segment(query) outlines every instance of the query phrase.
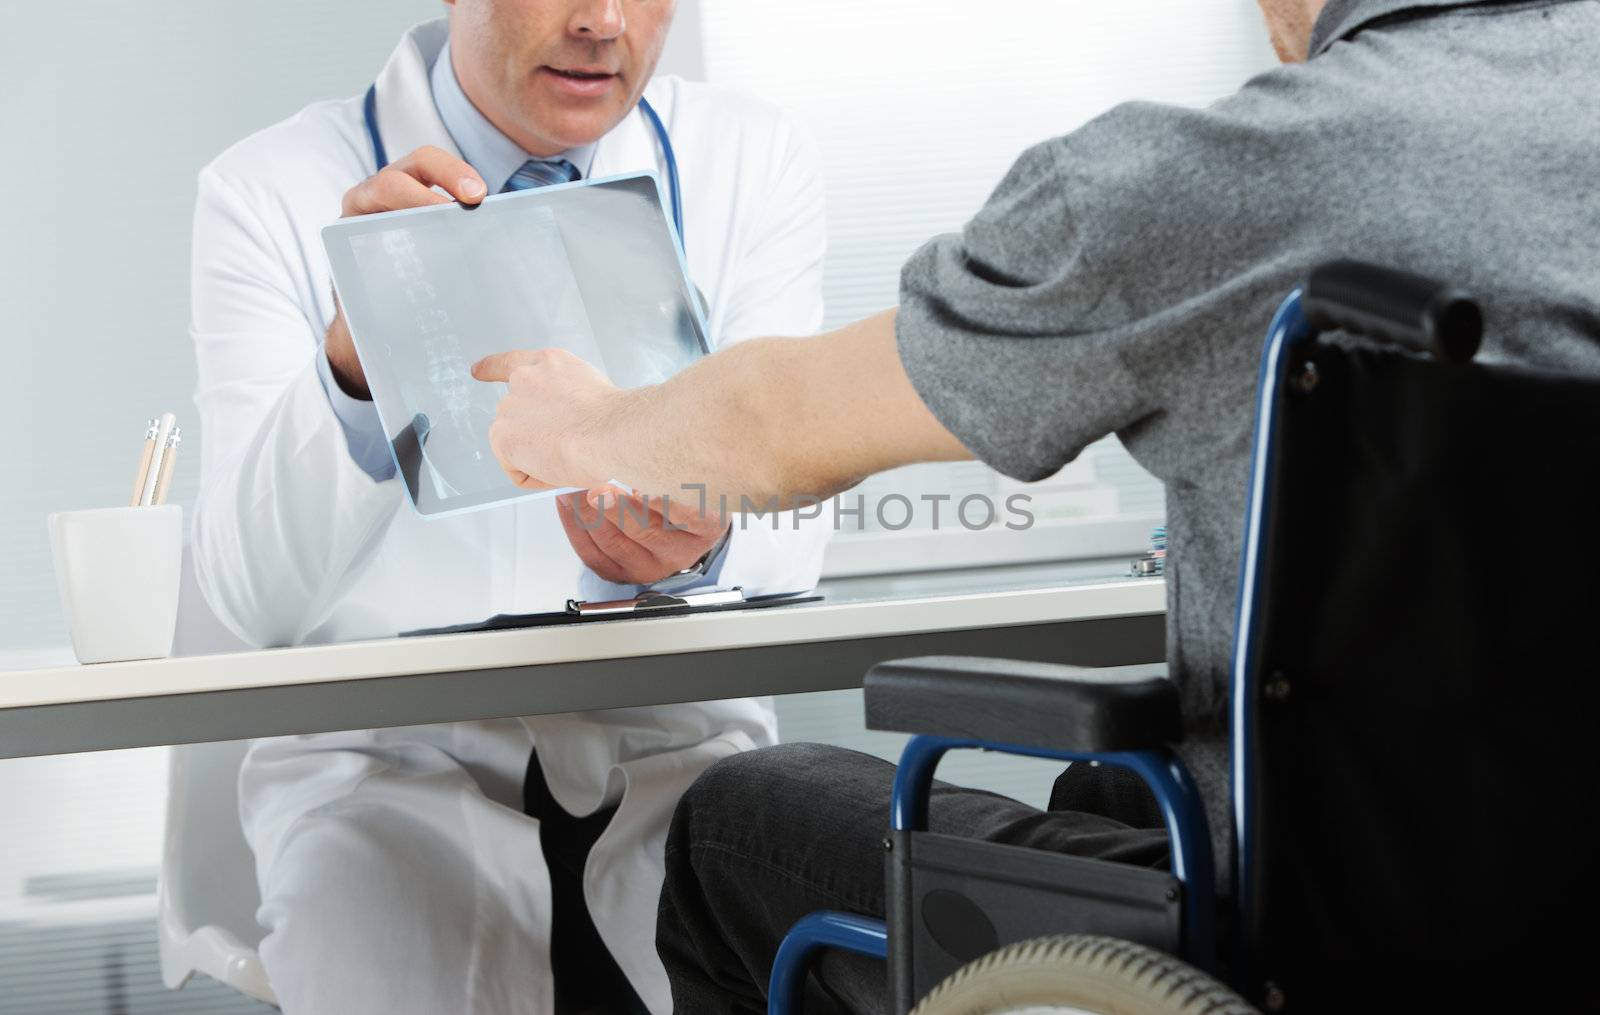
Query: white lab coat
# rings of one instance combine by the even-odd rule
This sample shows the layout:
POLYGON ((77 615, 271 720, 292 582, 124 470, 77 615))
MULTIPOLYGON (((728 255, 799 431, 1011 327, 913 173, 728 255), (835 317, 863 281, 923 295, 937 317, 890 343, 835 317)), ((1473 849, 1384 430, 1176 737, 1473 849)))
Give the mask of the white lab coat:
MULTIPOLYGON (((272 739, 255 743, 240 776, 241 819, 258 861, 266 967, 287 1012, 548 1012, 549 887, 533 820, 521 813, 521 783, 535 743, 555 799, 576 816, 616 804, 620 809, 588 859, 584 888, 597 928, 653 1013, 672 1007, 653 939, 665 836, 675 801, 697 774, 719 757, 775 742, 770 702, 742 700, 272 739)), ((385 637, 403 630, 560 607, 575 592, 593 598, 619 591, 585 570, 567 544, 550 499, 425 522, 412 512, 396 479, 376 482, 356 465, 313 363, 335 308, 319 228, 338 216, 342 193, 374 171, 359 98, 319 103, 231 148, 200 173, 193 251, 193 327, 203 428, 202 485, 192 530, 197 578, 213 610, 241 637, 258 646, 385 637)), ((822 191, 815 151, 781 114, 762 103, 702 84, 658 77, 646 93, 667 124, 681 168, 689 274, 707 296, 714 345, 760 335, 811 333, 821 324, 822 191)), ((455 150, 432 101, 427 72, 447 35, 442 20, 411 30, 377 78, 378 118, 391 159, 425 144, 455 150)), ((798 590, 816 582, 826 528, 736 524, 720 578, 754 592, 798 590)), ((597 144, 591 177, 661 168, 654 134, 636 109, 597 144)))

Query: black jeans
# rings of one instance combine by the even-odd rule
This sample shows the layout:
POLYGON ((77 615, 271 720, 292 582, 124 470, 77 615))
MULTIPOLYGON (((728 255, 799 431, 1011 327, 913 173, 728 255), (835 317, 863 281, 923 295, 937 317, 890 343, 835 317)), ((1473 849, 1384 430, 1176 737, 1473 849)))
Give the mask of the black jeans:
POLYGON ((536 751, 530 757, 524 789, 524 812, 540 820, 541 849, 549 872, 552 902, 550 960, 554 983, 554 1015, 649 1015, 601 938, 588 910, 581 881, 588 854, 616 811, 613 807, 583 818, 574 818, 553 799, 536 751))
MULTIPOLYGON (((784 934, 802 915, 827 908, 882 918, 885 910, 885 847, 893 766, 877 758, 841 749, 799 743, 760 750, 721 760, 698 779, 677 807, 666 850, 666 876, 657 929, 658 950, 671 980, 675 1011, 692 1015, 764 1012, 773 957, 784 934)), ((1004 797, 936 782, 930 802, 930 828, 939 832, 1154 867, 1168 862, 1168 843, 1151 795, 1141 784, 1114 774, 1120 770, 1074 766, 1058 783, 1047 812, 1004 797), (1117 814, 1121 821, 1082 810, 1117 814)), ((886 1012, 887 974, 881 961, 829 950, 813 965, 806 1015, 886 1012)))

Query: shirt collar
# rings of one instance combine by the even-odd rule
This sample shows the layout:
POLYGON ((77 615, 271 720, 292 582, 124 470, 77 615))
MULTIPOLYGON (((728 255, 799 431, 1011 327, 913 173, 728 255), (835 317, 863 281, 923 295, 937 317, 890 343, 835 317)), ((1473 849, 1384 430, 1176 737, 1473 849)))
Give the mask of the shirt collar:
POLYGON ((1503 0, 1329 0, 1314 25, 1311 37, 1309 55, 1316 56, 1330 47, 1334 42, 1347 38, 1375 21, 1404 13, 1419 13, 1428 9, 1471 7, 1503 0))
MULTIPOLYGON (((430 75, 433 98, 441 119, 464 160, 479 172, 491 194, 501 192, 512 175, 533 157, 493 125, 467 97, 454 72, 448 39, 434 62, 430 75)), ((563 152, 550 158, 564 158, 573 164, 586 179, 589 175, 596 145, 591 144, 563 152)))

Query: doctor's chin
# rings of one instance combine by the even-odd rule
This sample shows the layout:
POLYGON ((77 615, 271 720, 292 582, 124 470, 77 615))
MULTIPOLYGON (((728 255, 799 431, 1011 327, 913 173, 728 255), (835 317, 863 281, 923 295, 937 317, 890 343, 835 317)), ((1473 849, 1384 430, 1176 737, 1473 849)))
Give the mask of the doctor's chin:
POLYGON ((18 7, 0 117, 20 161, 0 248, 8 416, 0 550, 0 1015, 1244 1015, 1587 1010, 1600 897, 1600 822, 1589 818, 1600 671, 1583 646, 1600 598, 1583 546, 1600 484, 1600 205, 1595 198, 1600 1, 1580 0, 1015 0, 1011 3, 694 0, 239 0, 153 12, 146 4, 18 7))

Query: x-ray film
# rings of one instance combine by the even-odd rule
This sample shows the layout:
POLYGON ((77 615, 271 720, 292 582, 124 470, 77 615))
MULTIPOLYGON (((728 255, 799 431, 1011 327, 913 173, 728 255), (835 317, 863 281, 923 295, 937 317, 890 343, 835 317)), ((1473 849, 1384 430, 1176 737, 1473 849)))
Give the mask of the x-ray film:
POLYGON ((323 229, 336 288, 399 473, 418 514, 431 517, 554 493, 521 491, 501 471, 488 444, 488 431, 506 386, 473 380, 469 368, 483 356, 511 349, 561 347, 583 357, 623 388, 660 382, 707 351, 706 328, 653 174, 637 174, 493 196, 474 209, 452 204, 342 220, 323 229))

